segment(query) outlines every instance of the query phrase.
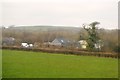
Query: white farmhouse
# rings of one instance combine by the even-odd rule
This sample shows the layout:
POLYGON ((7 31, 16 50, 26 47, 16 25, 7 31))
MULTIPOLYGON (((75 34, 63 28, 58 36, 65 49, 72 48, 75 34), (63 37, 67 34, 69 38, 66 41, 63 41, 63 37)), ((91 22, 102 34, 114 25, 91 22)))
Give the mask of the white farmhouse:
POLYGON ((28 48, 29 47, 28 43, 21 43, 21 47, 28 48))
POLYGON ((78 41, 82 49, 86 49, 88 44, 87 45, 87 41, 85 40, 82 40, 78 41))

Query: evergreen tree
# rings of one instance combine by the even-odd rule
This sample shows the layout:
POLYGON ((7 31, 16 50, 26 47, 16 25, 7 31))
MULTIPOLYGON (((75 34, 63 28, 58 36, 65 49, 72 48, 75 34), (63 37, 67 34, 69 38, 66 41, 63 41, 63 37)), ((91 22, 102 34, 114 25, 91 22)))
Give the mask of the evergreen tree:
POLYGON ((88 32, 88 36, 87 41, 88 45, 87 48, 92 51, 93 49, 94 51, 95 45, 99 40, 99 37, 97 31, 97 27, 95 26, 101 23, 97 22, 92 22, 91 24, 87 25, 83 25, 83 28, 88 32))

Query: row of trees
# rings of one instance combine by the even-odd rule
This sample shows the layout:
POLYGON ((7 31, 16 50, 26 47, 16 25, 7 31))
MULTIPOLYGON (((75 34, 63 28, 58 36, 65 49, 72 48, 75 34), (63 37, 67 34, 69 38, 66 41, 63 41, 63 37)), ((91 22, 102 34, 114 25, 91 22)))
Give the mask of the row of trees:
POLYGON ((6 28, 0 28, 0 31, 2 31, 2 35, 3 39, 5 37, 14 37, 16 40, 16 44, 19 45, 20 45, 21 42, 25 42, 32 43, 37 42, 42 44, 42 43, 46 42, 50 42, 54 40, 54 39, 58 37, 62 37, 67 38, 67 39, 76 41, 83 40, 87 40, 88 44, 88 49, 90 50, 94 49, 94 45, 96 42, 97 44, 99 40, 102 40, 104 46, 102 47, 102 51, 115 51, 117 52, 120 48, 119 49, 118 36, 119 36, 118 33, 119 29, 118 31, 117 29, 113 30, 99 29, 95 26, 99 24, 99 22, 94 22, 88 25, 83 25, 83 28, 77 28, 80 30, 76 31, 62 28, 64 29, 60 30, 60 29, 51 30, 47 29, 49 30, 44 31, 40 29, 36 29, 36 30, 28 28, 27 29, 23 27, 24 28, 18 29, 20 28, 15 28, 13 27, 5 29, 6 28))
POLYGON ((28 28, 29 29, 23 29, 25 28, 22 29, 8 28, 6 29, 2 29, 2 35, 3 39, 5 37, 14 37, 16 40, 16 44, 18 44, 18 45, 22 42, 33 43, 37 42, 42 44, 42 43, 46 42, 50 42, 54 40, 55 38, 62 37, 66 38, 70 40, 78 40, 79 34, 74 33, 70 33, 72 32, 67 30, 61 30, 63 31, 59 30, 61 31, 57 30, 48 31, 50 30, 45 31, 39 30, 41 29, 34 31, 32 30, 28 28))

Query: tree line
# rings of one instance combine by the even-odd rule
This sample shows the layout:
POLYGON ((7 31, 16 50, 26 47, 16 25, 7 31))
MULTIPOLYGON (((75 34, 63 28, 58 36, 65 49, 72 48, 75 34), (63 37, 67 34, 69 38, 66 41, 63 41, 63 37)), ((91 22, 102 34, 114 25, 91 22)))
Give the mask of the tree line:
MULTIPOLYGON (((54 40, 54 39, 58 37, 62 37, 67 38, 67 39, 76 41, 83 40, 87 40, 88 38, 89 37, 90 37, 88 33, 89 29, 88 31, 85 27, 81 28, 77 28, 80 30, 76 31, 71 29, 64 29, 64 27, 60 30, 61 29, 57 29, 49 30, 49 29, 45 31, 43 30, 41 30, 41 28, 35 30, 32 28, 33 29, 29 28, 25 29, 24 27, 20 29, 18 28, 10 27, 12 28, 7 28, 7 29, 3 27, 2 28, 1 26, 0 31, 2 33, 1 37, 2 35, 2 38, 9 37, 14 37, 16 40, 15 44, 18 45, 20 45, 21 42, 25 42, 32 43, 37 42, 42 44, 42 43, 46 42, 50 42, 54 40)), ((102 48, 102 51, 112 52, 116 51, 117 52, 120 50, 119 45, 120 43, 118 41, 118 36, 119 36, 118 34, 119 30, 117 29, 112 30, 102 29, 97 29, 97 34, 99 36, 99 40, 100 39, 103 41, 104 45, 102 48)), ((96 37, 96 39, 94 36, 95 39, 94 42, 98 40, 95 40, 97 39, 97 35, 96 37)), ((93 26, 95 25, 91 24, 89 24, 93 26)), ((95 32, 95 30, 92 31, 95 32)), ((88 43, 91 44, 91 43, 92 42, 88 43)))

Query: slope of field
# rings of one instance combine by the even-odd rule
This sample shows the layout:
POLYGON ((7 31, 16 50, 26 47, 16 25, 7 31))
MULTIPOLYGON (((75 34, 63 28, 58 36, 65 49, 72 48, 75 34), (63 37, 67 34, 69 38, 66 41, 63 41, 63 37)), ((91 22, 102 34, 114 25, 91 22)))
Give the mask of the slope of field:
POLYGON ((86 56, 77 56, 73 55, 55 54, 51 54, 39 52, 20 51, 10 50, 3 50, 3 54, 2 52, 3 58, 3 68, 2 75, 3 73, 3 78, 117 78, 118 76, 118 61, 117 59, 107 58, 102 58, 86 56))

